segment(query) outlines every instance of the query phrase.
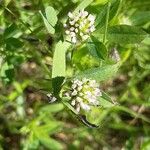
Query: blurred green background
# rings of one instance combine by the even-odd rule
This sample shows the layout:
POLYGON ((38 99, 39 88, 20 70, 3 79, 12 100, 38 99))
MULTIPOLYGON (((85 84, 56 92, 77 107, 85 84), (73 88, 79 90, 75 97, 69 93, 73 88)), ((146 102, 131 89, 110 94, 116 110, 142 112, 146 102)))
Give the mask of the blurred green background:
MULTIPOLYGON (((66 17, 67 12, 72 10, 76 7, 79 0, 1 0, 0 3, 0 150, 45 150, 47 149, 58 150, 62 149, 77 150, 150 150, 150 39, 148 36, 142 43, 135 45, 117 45, 114 43, 109 47, 117 49, 123 63, 119 71, 116 76, 108 81, 101 84, 101 88, 105 91, 110 94, 113 100, 118 103, 121 107, 108 108, 100 113, 93 114, 94 118, 99 120, 101 126, 97 129, 91 129, 85 126, 69 111, 61 104, 49 104, 46 96, 45 91, 51 91, 51 86, 49 83, 49 75, 51 75, 52 59, 52 46, 56 37, 48 35, 38 10, 43 10, 47 6, 52 6, 58 11, 60 20, 66 17)), ((111 23, 114 24, 126 24, 141 27, 150 34, 150 0, 123 0, 117 16, 111 23)), ((108 0, 95 0, 88 9, 93 13, 97 13, 108 0)), ((87 62, 88 58, 82 60, 82 69, 91 63, 93 63, 92 60, 87 62)))

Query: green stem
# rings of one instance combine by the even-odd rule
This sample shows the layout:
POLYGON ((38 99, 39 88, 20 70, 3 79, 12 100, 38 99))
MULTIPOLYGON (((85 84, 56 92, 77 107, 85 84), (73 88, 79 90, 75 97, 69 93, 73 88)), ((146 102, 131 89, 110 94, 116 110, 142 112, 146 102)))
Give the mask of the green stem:
POLYGON ((108 26, 109 18, 110 8, 111 4, 109 0, 108 2, 107 8, 106 19, 105 28, 103 40, 104 45, 106 43, 107 35, 108 26))

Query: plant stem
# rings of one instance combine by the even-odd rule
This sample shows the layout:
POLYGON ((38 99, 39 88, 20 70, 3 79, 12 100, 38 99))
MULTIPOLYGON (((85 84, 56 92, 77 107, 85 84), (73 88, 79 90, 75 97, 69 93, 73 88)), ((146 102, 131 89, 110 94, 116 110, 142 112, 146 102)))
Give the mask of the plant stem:
POLYGON ((107 34, 108 26, 109 18, 110 8, 111 4, 109 0, 108 2, 107 9, 106 17, 105 28, 103 40, 104 45, 106 42, 107 34))

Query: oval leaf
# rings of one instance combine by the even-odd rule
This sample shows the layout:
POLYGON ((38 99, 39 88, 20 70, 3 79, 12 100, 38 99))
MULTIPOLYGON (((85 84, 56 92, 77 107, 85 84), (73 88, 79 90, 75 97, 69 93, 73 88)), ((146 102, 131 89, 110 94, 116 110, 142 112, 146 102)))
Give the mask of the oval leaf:
POLYGON ((54 27, 56 24, 58 20, 57 15, 57 14, 54 8, 50 6, 49 6, 45 9, 46 17, 48 21, 51 25, 52 26, 54 27))
POLYGON ((107 50, 104 44, 101 42, 96 38, 92 36, 91 39, 87 44, 88 49, 91 55, 96 58, 101 59, 105 59, 107 55, 107 50))
POLYGON ((43 19, 45 26, 50 34, 54 34, 55 32, 55 30, 52 26, 44 16, 41 12, 40 10, 40 13, 43 19))
POLYGON ((115 75, 118 70, 119 66, 119 64, 114 64, 116 65, 109 65, 101 67, 100 67, 89 69, 80 73, 77 75, 76 74, 76 78, 81 78, 85 77, 91 79, 93 79, 99 81, 107 80, 109 78, 115 75))

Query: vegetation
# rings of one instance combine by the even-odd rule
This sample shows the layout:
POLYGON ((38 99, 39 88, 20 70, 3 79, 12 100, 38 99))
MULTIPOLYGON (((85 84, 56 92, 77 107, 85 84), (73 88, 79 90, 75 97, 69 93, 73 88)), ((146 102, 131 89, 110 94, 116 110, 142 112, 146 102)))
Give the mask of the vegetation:
POLYGON ((0 2, 0 150, 43 150, 47 149, 54 150, 94 150, 104 149, 109 150, 150 150, 150 91, 150 39, 149 35, 150 31, 150 1, 146 0, 54 0, 6 0, 0 2))

